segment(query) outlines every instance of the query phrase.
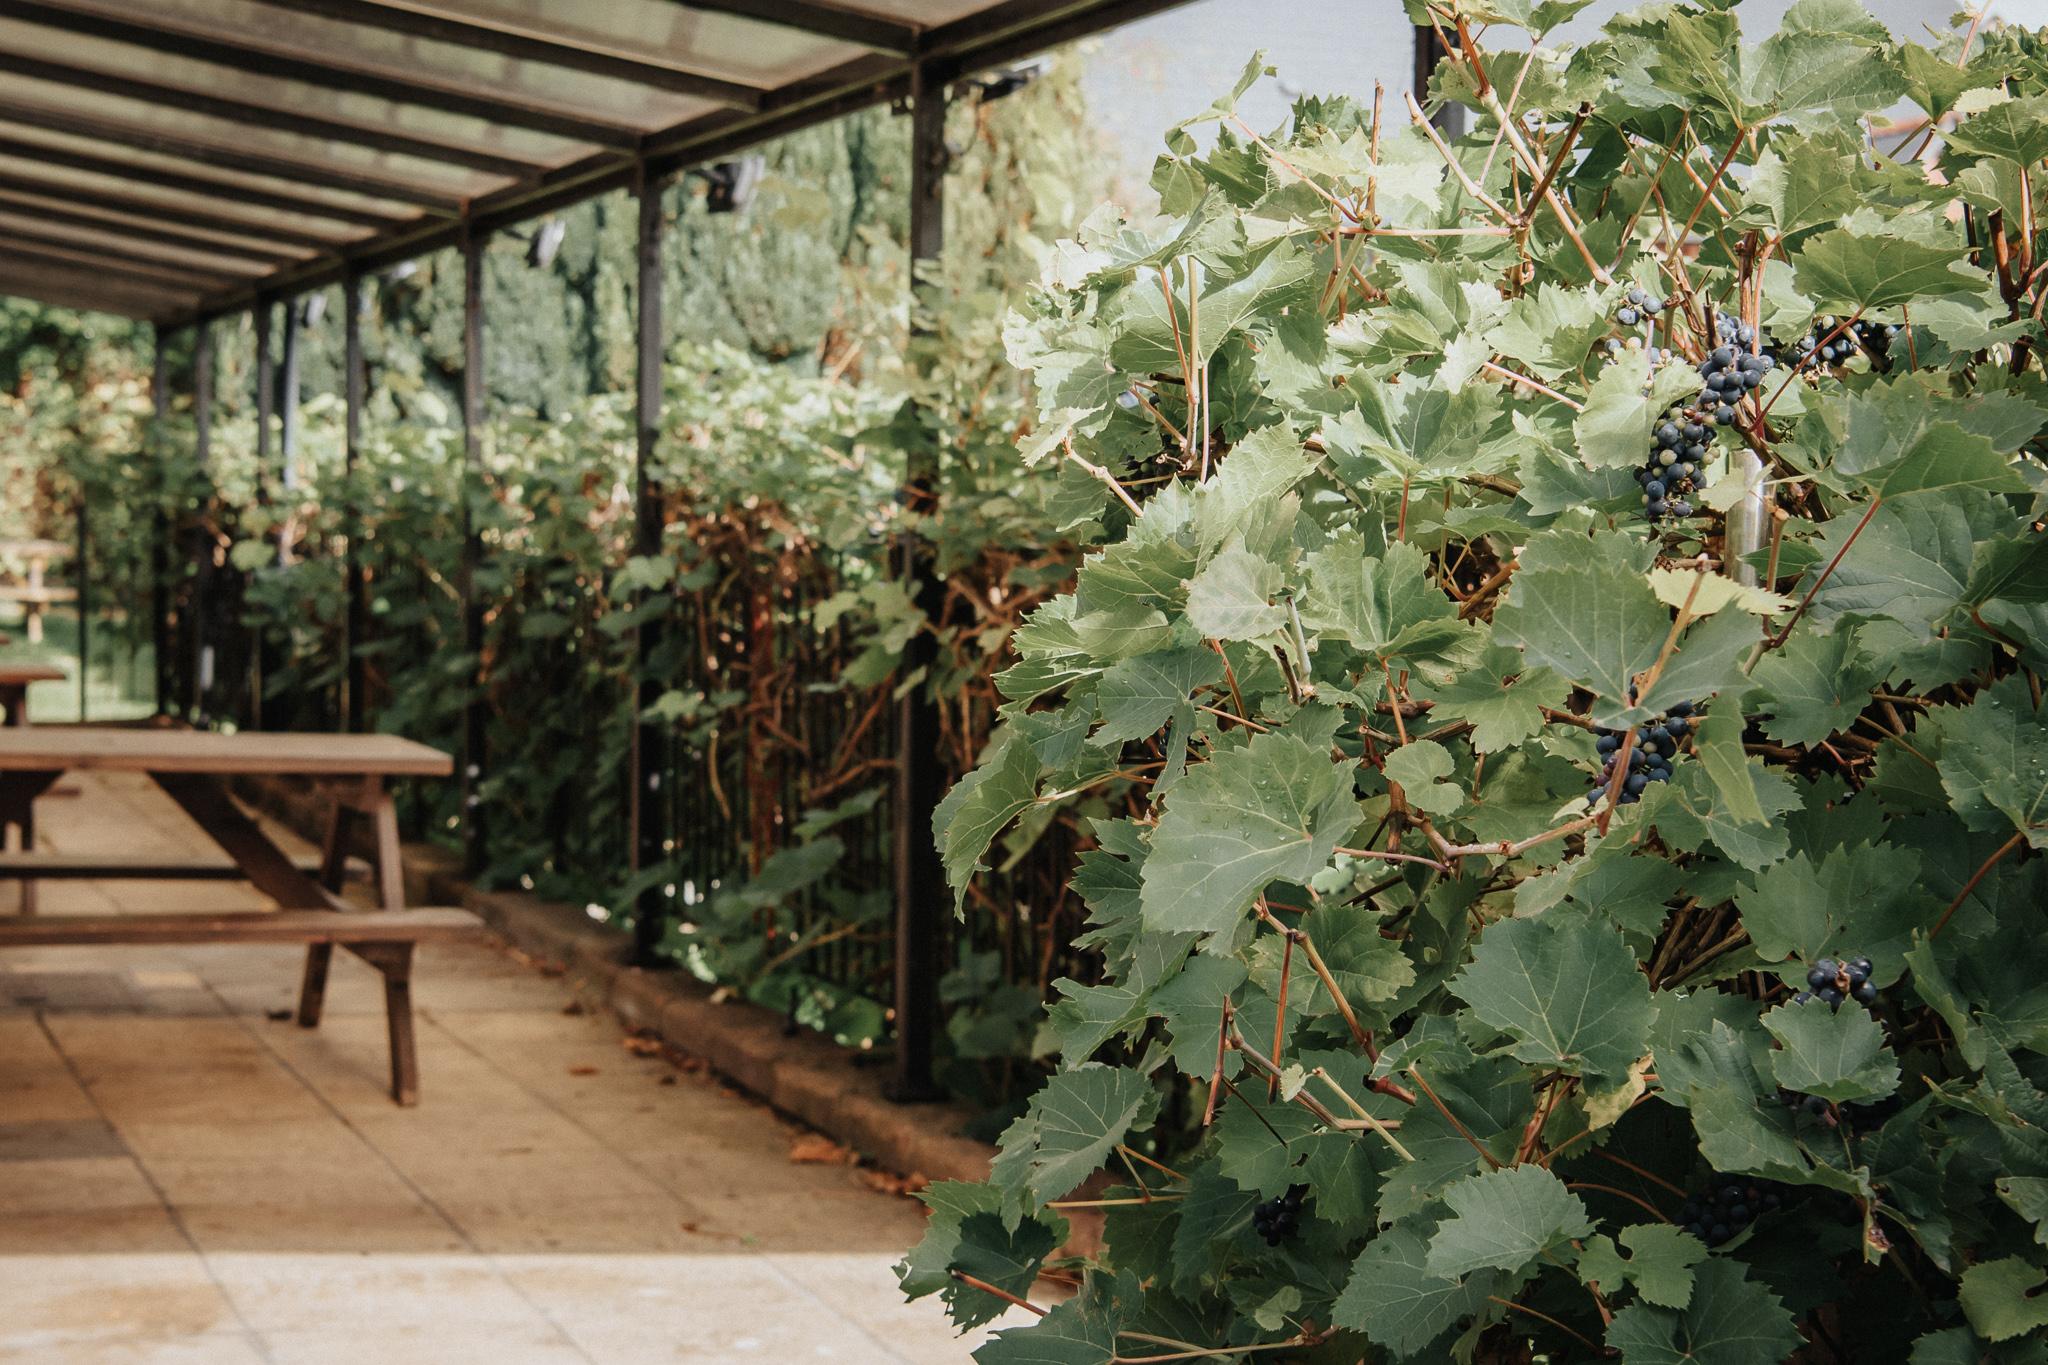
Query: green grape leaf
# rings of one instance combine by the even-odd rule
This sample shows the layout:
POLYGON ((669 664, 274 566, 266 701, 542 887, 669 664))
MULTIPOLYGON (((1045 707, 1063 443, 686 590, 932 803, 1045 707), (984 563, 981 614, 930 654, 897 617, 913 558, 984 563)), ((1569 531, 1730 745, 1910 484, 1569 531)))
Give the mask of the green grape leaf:
POLYGON ((1220 553, 1188 584, 1187 619, 1201 634, 1217 640, 1255 640, 1272 634, 1287 624, 1287 610, 1271 601, 1282 585, 1284 574, 1281 566, 1240 546, 1220 553))
POLYGON ((1415 740, 1384 756, 1382 771, 1389 781, 1401 784, 1405 797, 1411 806, 1436 816, 1448 816, 1464 805, 1465 795, 1456 785, 1440 780, 1452 776, 1455 765, 1449 751, 1440 744, 1426 740, 1415 740))
POLYGON ((1514 578, 1509 599, 1496 610, 1494 639, 1520 649, 1526 659, 1591 692, 1614 708, 1624 707, 1633 678, 1653 663, 1670 631, 1670 617, 1643 576, 1611 562, 1592 561, 1575 568, 1562 567, 1525 570, 1514 578))
POLYGON ((1745 1278, 1743 1262, 1725 1257, 1710 1257, 1693 1271, 1693 1293, 1687 1306, 1679 1312, 1638 1303, 1617 1313, 1607 1332, 1606 1345, 1620 1352, 1623 1365, 1780 1365, 1804 1344, 1791 1315, 1768 1289, 1745 1278))
POLYGON ((994 838, 1010 822, 1035 804, 1041 767, 1038 756, 1019 730, 1008 730, 986 751, 977 767, 952 788, 933 811, 932 834, 940 847, 947 878, 954 892, 956 914, 963 909, 967 887, 994 838))
POLYGON ((2017 830, 2033 848, 2048 847, 2048 712, 2035 706, 2024 678, 2013 674, 1977 694, 1969 707, 1941 709, 1929 715, 1927 722, 1941 737, 1940 776, 1958 817, 1972 830, 2003 833, 2017 830))
POLYGON ((1652 376, 1648 361, 1641 351, 1627 351, 1601 369, 1572 428, 1583 463, 1594 470, 1640 465, 1653 446, 1652 434, 1667 408, 1701 388, 1699 373, 1689 365, 1664 366, 1652 376))
POLYGON ((1973 293, 1981 286, 1981 275, 1974 275, 1962 264, 1966 247, 1959 237, 1951 244, 1936 245, 1900 235, 1859 233, 1839 228, 1815 234, 1793 251, 1797 288, 1819 309, 1848 313, 1890 309, 1924 297, 1973 293))
POLYGON ((1818 1000, 1781 1005, 1764 1016, 1764 1025, 1780 1045, 1770 1058, 1778 1084, 1792 1091, 1838 1102, 1862 1102, 1880 1099, 1896 1091, 1900 1079, 1897 1061, 1885 1046, 1882 1028, 1864 1009, 1850 1005, 1834 1010, 1818 1000))
POLYGON ((1988 1341, 1999 1342, 2048 1329, 2048 1292, 2042 1292, 2048 1281, 2048 1269, 2022 1257, 2010 1256, 1972 1266, 1963 1273, 1958 1299, 1973 1330, 1988 1341))
POLYGON ((1067 1239, 1068 1222, 1053 1211, 1036 1211, 1011 1230, 1001 1219, 1002 1193, 989 1184, 950 1181, 933 1184, 917 1194, 931 1212, 921 1241, 894 1270, 908 1299, 940 1293, 956 1326, 963 1330, 991 1321, 1006 1311, 1002 1300, 956 1280, 950 1272, 958 1269, 1019 1296, 1028 1293, 1045 1259, 1067 1239))
POLYGON ((1503 1282, 1499 1273, 1483 1270, 1460 1277, 1448 1278, 1431 1273, 1426 1264, 1429 1243, 1422 1233, 1405 1224, 1380 1233, 1355 1260, 1350 1278, 1332 1310, 1334 1324, 1361 1332, 1376 1343, 1404 1357, 1414 1356, 1461 1322, 1485 1310, 1503 1282))
POLYGON ((1699 1240, 1668 1224, 1636 1224, 1621 1230, 1620 1241, 1632 1253, 1624 1260, 1612 1239, 1602 1236, 1587 1239, 1577 1261, 1577 1271, 1582 1283, 1595 1284, 1611 1296, 1627 1284, 1633 1284, 1644 1302, 1665 1308, 1684 1309, 1690 1301, 1694 1279, 1693 1267, 1708 1257, 1708 1249, 1699 1240))
POLYGON ((1563 1181, 1542 1166, 1524 1164, 1473 1175, 1444 1191, 1443 1199, 1453 1215, 1438 1227, 1426 1254, 1425 1269, 1435 1277, 1449 1279, 1482 1269, 1515 1271, 1565 1242, 1590 1235, 1594 1227, 1581 1200, 1566 1189, 1563 1181))
POLYGON ((1471 961, 1450 985, 1480 1021, 1511 1036, 1511 1054, 1525 1062, 1559 1068, 1594 1079, 1619 1080, 1648 1049, 1648 1033, 1657 1011, 1633 954, 1617 930, 1584 918, 1543 917, 1500 921, 1488 926, 1471 961))
POLYGON ((1854 628, 1842 627, 1827 635, 1795 631, 1782 647, 1760 660, 1752 675, 1761 688, 1762 728, 1770 738, 1785 745, 1812 745, 1847 730, 1869 701, 1870 691, 1881 683, 1889 669, 1859 646, 1854 628))
POLYGON ((1432 702, 1431 720, 1442 724, 1465 723, 1473 725, 1471 743, 1477 751, 1491 753, 1507 750, 1538 734, 1544 726, 1543 709, 1562 707, 1569 693, 1568 684, 1547 668, 1526 666, 1519 651, 1491 645, 1476 663, 1439 687, 1424 684, 1415 690, 1419 698, 1432 702))
POLYGON ((1000 1150, 991 1167, 991 1181, 1006 1194, 1006 1209, 1013 1217, 1025 1197, 1039 1205, 1067 1194, 1090 1176, 1131 1129, 1151 1121, 1159 1106, 1159 1093, 1143 1074, 1122 1068, 1091 1064, 1050 1077, 1033 1097, 1025 1114, 1011 1123, 1001 1136, 1000 1150))
POLYGON ((1473 630, 1457 618, 1455 604, 1428 579, 1428 555, 1411 545, 1397 542, 1376 558, 1367 553, 1362 535, 1350 530, 1335 537, 1329 546, 1306 557, 1308 589, 1300 608, 1305 629, 1341 638, 1362 653, 1378 658, 1436 659, 1468 637, 1473 630))
POLYGON ((1327 755, 1288 733, 1259 734, 1241 748, 1220 752, 1208 762, 1193 766, 1172 792, 1155 832, 1143 876, 1142 906, 1146 924, 1152 928, 1216 933, 1230 930, 1259 893, 1274 880, 1304 882, 1329 861, 1332 852, 1358 821, 1358 805, 1351 793, 1354 762, 1332 764, 1327 755))
POLYGON ((1222 681, 1224 674, 1222 657, 1204 646, 1189 646, 1119 661, 1102 675, 1094 696, 1103 722, 1090 738, 1093 743, 1104 746, 1147 737, 1159 729, 1189 704, 1190 694, 1197 688, 1222 681))

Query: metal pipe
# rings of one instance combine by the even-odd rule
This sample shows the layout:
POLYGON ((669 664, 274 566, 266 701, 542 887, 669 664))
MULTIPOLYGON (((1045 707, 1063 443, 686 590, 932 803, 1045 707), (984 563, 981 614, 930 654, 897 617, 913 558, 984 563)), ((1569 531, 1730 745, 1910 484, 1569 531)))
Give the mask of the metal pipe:
POLYGON ((1763 548, 1770 512, 1768 492, 1764 480, 1764 465, 1755 450, 1744 447, 1729 456, 1729 471, 1744 481, 1745 491, 1725 516, 1724 569, 1728 576, 1744 586, 1757 586, 1762 578, 1760 572, 1746 557, 1763 548))

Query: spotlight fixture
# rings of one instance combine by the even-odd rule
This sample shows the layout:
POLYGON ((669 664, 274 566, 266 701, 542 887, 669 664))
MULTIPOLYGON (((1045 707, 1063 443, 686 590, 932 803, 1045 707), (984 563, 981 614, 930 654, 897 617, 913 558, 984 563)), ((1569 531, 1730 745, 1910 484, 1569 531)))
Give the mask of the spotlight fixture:
POLYGON ((1050 69, 1049 59, 1041 58, 1032 61, 996 70, 962 82, 967 87, 976 91, 981 102, 986 103, 1003 98, 1028 86, 1045 75, 1050 69))
POLYGON ((556 258, 566 236, 566 221, 557 217, 550 217, 542 222, 534 231, 528 240, 526 258, 530 267, 544 270, 550 267, 556 258))
POLYGON ((744 210, 755 194, 766 171, 765 158, 756 154, 733 160, 720 162, 692 171, 707 183, 706 212, 717 214, 736 213, 744 210))

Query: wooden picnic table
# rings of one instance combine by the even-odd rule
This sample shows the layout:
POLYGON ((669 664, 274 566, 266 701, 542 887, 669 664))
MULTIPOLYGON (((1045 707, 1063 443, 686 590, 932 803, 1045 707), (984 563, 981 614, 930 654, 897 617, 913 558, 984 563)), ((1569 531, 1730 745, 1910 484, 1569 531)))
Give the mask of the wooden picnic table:
POLYGON ((0 834, 10 825, 20 831, 21 853, 0 854, 0 878, 22 881, 24 914, 0 919, 0 947, 121 943, 303 943, 308 947, 297 1018, 304 1028, 319 1023, 333 948, 337 942, 377 969, 384 978, 391 1051, 393 1097, 402 1105, 417 1102, 417 1066, 410 998, 411 965, 417 943, 473 933, 478 921, 462 910, 406 908, 395 807, 384 783, 394 776, 448 777, 453 761, 435 749, 396 736, 263 733, 221 734, 175 728, 0 727, 0 834), (34 852, 34 803, 64 772, 144 772, 234 861, 231 871, 212 863, 51 856, 34 852), (219 876, 225 871, 246 880, 277 903, 279 910, 171 915, 35 915, 32 891, 37 879, 157 879, 219 876), (231 799, 229 780, 244 775, 302 775, 325 784, 333 800, 321 862, 311 873, 293 860, 231 799), (358 910, 338 895, 356 820, 366 819, 374 832, 379 910, 358 910))
POLYGON ((27 690, 32 683, 50 681, 65 681, 69 675, 61 668, 46 663, 0 661, 0 712, 4 712, 4 725, 8 727, 24 727, 28 725, 27 690))

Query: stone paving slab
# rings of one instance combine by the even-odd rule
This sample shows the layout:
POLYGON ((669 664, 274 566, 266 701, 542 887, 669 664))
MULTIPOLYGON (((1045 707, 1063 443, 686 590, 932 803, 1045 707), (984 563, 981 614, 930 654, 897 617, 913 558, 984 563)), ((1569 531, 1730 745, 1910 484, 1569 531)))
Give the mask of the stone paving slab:
MULTIPOLYGON (((381 993, 371 970, 338 953, 322 1028, 301 1031, 289 1019, 301 962, 297 950, 255 947, 127 947, 12 950, 0 956, 0 1365, 639 1365, 643 1362, 835 1362, 839 1365, 964 1363, 985 1333, 956 1339, 933 1302, 903 1305, 888 1268, 921 1233, 922 1206, 877 1188, 852 1164, 789 1159, 804 1131, 713 1078, 625 1048, 612 1021, 570 1007, 570 990, 491 945, 431 945, 416 970, 423 1090, 420 1107, 401 1111, 387 1099, 381 993)), ((41 835, 52 851, 196 856, 204 837, 142 778, 81 775, 79 798, 43 803, 41 835)), ((79 883, 44 885, 44 914, 255 908, 264 902, 237 883, 79 883)), ((0 915, 14 911, 11 889, 0 889, 0 915)))

